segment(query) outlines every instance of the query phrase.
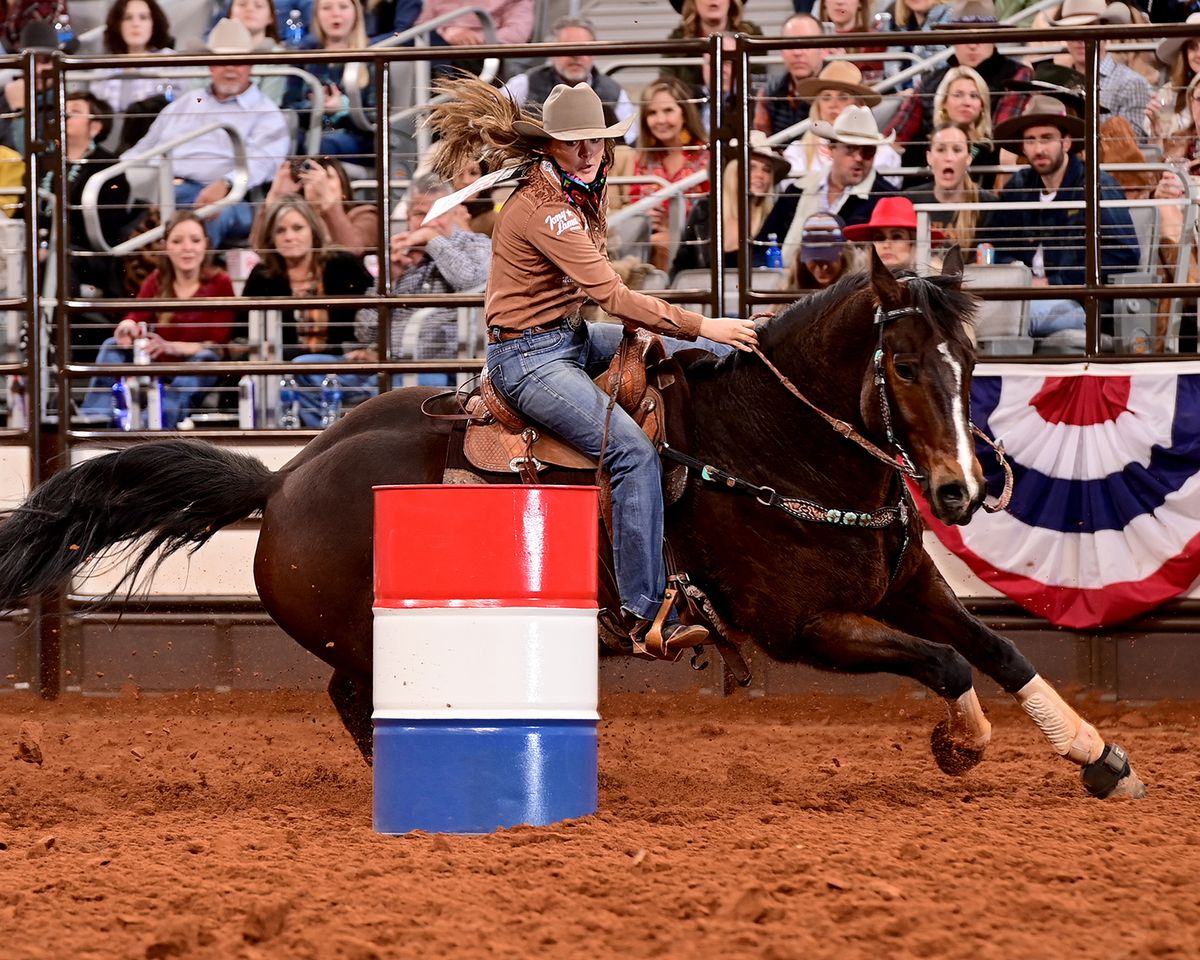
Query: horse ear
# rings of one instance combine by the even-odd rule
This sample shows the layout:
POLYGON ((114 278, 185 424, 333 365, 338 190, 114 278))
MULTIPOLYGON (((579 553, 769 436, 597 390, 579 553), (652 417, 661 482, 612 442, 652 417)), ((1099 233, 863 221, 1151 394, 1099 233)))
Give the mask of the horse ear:
POLYGON ((963 260, 961 251, 958 245, 954 244, 949 249, 944 258, 941 273, 943 276, 960 280, 962 279, 964 268, 963 260))
POLYGON ((902 286, 892 272, 880 259, 874 245, 870 243, 871 271, 871 284, 879 304, 886 309, 893 309, 903 305, 904 297, 902 286))

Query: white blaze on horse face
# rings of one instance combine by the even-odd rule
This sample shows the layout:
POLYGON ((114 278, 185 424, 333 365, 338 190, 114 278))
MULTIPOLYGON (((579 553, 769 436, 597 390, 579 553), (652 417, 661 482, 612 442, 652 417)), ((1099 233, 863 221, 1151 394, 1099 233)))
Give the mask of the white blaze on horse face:
POLYGON ((973 448, 967 428, 967 418, 963 404, 963 380, 961 364, 951 355, 948 344, 940 343, 937 348, 939 353, 950 367, 954 377, 954 387, 952 403, 952 416, 956 438, 956 455, 971 502, 975 501, 979 493, 979 485, 975 477, 973 448))

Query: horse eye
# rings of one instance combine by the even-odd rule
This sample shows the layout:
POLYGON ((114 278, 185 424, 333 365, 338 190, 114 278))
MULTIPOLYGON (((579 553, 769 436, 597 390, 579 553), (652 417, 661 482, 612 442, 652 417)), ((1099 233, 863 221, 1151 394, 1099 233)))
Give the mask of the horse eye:
POLYGON ((918 372, 916 364, 911 356, 894 356, 892 362, 892 367, 897 376, 902 380, 909 383, 915 382, 918 376, 918 372))

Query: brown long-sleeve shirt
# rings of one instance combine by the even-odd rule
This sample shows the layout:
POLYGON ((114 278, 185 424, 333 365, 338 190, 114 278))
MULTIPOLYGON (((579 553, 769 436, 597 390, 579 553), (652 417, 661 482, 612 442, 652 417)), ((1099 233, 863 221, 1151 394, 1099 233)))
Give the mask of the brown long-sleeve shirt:
POLYGON ((663 334, 693 341, 699 334, 702 316, 664 301, 629 289, 611 267, 606 254, 606 236, 594 237, 580 212, 565 199, 561 189, 536 166, 529 173, 526 184, 517 190, 498 214, 492 238, 493 254, 485 304, 486 324, 516 331, 546 324, 575 313, 589 297, 615 318, 663 334))

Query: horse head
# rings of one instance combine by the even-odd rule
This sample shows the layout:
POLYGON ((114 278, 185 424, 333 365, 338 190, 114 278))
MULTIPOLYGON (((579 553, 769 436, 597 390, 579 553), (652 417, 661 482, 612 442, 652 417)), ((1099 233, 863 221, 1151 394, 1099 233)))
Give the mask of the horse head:
POLYGON ((870 284, 877 307, 875 318, 877 342, 874 361, 863 382, 860 401, 863 418, 873 432, 882 431, 912 462, 920 487, 934 515, 947 524, 966 524, 983 501, 986 491, 981 467, 975 455, 970 418, 970 382, 975 353, 966 328, 975 313, 976 299, 962 290, 962 259, 956 247, 947 256, 940 276, 893 275, 872 249, 870 284))

